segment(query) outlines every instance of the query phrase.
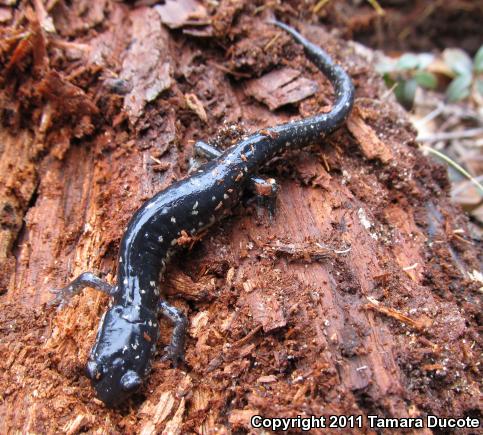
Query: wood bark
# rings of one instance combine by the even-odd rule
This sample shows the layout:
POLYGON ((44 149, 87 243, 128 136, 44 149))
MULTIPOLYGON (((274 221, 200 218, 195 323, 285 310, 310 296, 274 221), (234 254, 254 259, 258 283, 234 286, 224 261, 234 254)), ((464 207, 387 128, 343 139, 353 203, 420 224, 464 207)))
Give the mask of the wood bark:
MULTIPOLYGON (((143 201, 186 174, 194 140, 203 139, 227 146, 242 131, 252 131, 331 108, 332 90, 327 80, 312 66, 289 37, 272 28, 249 2, 222 2, 217 10, 195 9, 205 26, 188 26, 190 19, 163 15, 163 9, 104 1, 94 3, 79 1, 69 9, 60 1, 45 13, 52 18, 58 34, 47 33, 43 10, 21 7, 13 18, 17 27, 3 28, 10 38, 2 44, 0 160, 0 271, 4 293, 0 297, 0 368, 0 432, 112 432, 169 433, 250 431, 250 417, 377 414, 392 417, 422 416, 429 413, 444 416, 480 416, 479 398, 481 339, 478 334, 481 295, 480 246, 471 237, 465 216, 450 203, 445 169, 422 155, 406 115, 388 94, 368 61, 357 54, 357 47, 327 34, 322 27, 296 23, 308 38, 326 48, 350 73, 358 90, 355 108, 345 127, 307 149, 290 151, 263 170, 282 184, 273 220, 248 199, 203 239, 174 259, 164 283, 168 299, 187 313, 190 323, 185 367, 176 370, 158 359, 144 389, 120 410, 108 410, 96 398, 83 369, 96 334, 98 321, 108 304, 107 298, 88 288, 61 312, 47 306, 51 291, 88 269, 114 282, 118 244, 128 220, 143 201), (290 88, 289 104, 297 94, 309 98, 271 112, 249 82, 282 67, 300 72, 312 92, 290 88), (20 31, 29 31, 29 46, 21 47, 20 31)), ((161 343, 169 342, 170 325, 162 321, 161 343)))

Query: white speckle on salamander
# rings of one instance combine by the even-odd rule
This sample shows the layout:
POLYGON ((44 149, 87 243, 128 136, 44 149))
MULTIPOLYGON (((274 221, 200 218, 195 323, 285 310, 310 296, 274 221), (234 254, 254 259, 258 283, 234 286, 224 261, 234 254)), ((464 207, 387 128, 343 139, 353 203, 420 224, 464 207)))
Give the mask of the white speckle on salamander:
POLYGON ((192 206, 193 210, 197 209, 198 205, 199 205, 198 201, 196 201, 193 206, 193 208, 192 206))
POLYGON ((160 214, 163 215, 167 214, 168 213, 168 209, 169 208, 165 207, 161 210, 160 214))
POLYGON ((198 213, 198 210, 192 210, 192 215, 198 215, 199 211, 198 213))
POLYGON ((223 195, 225 200, 230 198, 229 197, 226 193, 223 195))
POLYGON ((141 294, 145 294, 147 292, 143 289, 141 289, 140 292, 141 294))
POLYGON ((216 201, 216 197, 214 196, 213 195, 211 199, 213 200, 211 201, 216 201))
POLYGON ((173 215, 170 220, 171 220, 172 223, 176 223, 176 219, 173 215))
POLYGON ((123 281, 124 286, 125 285, 128 285, 128 280, 126 277, 123 281))
POLYGON ((201 221, 198 223, 199 228, 200 227, 202 227, 204 223, 201 221))
POLYGON ((153 287, 155 287, 156 284, 155 281, 150 281, 150 285, 153 287))
POLYGON ((161 244, 163 241, 164 240, 162 235, 161 234, 158 238, 158 240, 161 244))
POLYGON ((123 258, 121 256, 119 259, 119 263, 122 263, 123 262, 123 258))

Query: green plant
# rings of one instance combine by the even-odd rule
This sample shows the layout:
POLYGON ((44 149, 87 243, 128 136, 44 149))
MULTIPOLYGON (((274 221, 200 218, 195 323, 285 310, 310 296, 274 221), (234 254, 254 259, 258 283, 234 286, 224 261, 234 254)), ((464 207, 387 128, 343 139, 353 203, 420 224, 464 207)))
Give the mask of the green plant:
POLYGON ((453 102, 468 98, 473 92, 478 93, 483 97, 483 44, 477 52, 473 60, 469 57, 467 53, 460 49, 448 49, 444 50, 443 55, 444 62, 451 70, 453 74, 453 78, 446 91, 448 101, 453 102))
POLYGON ((401 104, 408 109, 412 107, 416 90, 418 86, 425 88, 432 89, 436 88, 438 82, 436 77, 433 73, 426 70, 429 65, 433 62, 434 56, 426 53, 418 54, 407 53, 396 59, 392 59, 388 58, 376 65, 376 70, 383 76, 387 86, 394 89, 395 96, 401 104))
MULTIPOLYGON (((431 66, 435 61, 435 56, 426 53, 418 54, 407 53, 396 59, 386 58, 376 66, 377 71, 382 74, 388 87, 393 88, 397 99, 405 108, 410 109, 413 104, 417 86, 429 89, 435 89, 439 83, 436 76, 431 70, 431 66)), ((473 60, 461 49, 445 49, 442 54, 443 67, 438 68, 438 71, 452 80, 446 90, 447 101, 454 102, 473 96, 483 98, 483 45, 476 54, 473 60)))

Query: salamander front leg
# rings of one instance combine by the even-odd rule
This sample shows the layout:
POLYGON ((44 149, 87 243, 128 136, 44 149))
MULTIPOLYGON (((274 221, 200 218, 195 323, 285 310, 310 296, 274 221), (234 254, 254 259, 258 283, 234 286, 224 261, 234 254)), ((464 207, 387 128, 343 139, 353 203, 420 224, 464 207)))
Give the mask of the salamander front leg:
POLYGON ((195 154, 209 159, 213 159, 218 157, 223 153, 215 147, 203 141, 198 141, 194 144, 194 148, 195 154))
POLYGON ((184 351, 186 331, 188 322, 186 316, 181 311, 167 303, 166 301, 159 301, 159 307, 160 313, 169 319, 174 325, 170 344, 165 349, 166 354, 162 358, 163 360, 170 359, 175 367, 184 362, 184 351))
POLYGON ((57 296, 48 305, 55 305, 59 304, 59 308, 61 308, 69 302, 71 298, 82 291, 86 287, 94 288, 113 297, 117 290, 117 288, 101 280, 100 278, 89 272, 84 272, 66 286, 63 288, 50 290, 57 296))
POLYGON ((249 184, 249 188, 254 194, 256 198, 258 206, 265 207, 268 209, 270 221, 273 217, 275 212, 276 204, 276 196, 278 192, 279 188, 276 182, 273 178, 264 179, 259 177, 253 176, 250 180, 249 184))
POLYGON ((203 157, 209 160, 219 157, 222 153, 221 151, 205 142, 201 141, 197 141, 194 145, 194 156, 190 160, 189 174, 195 171, 201 166, 201 162, 197 158, 197 156, 203 157))

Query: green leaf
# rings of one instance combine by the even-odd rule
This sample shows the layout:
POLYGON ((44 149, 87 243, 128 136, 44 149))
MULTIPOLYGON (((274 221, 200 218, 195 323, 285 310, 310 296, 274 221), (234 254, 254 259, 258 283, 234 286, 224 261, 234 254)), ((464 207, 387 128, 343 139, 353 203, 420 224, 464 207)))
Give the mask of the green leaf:
POLYGON ((402 105, 407 109, 411 109, 413 104, 416 90, 417 86, 416 80, 410 79, 406 81, 399 81, 394 91, 397 99, 400 103, 402 105))
POLYGON ((472 78, 471 74, 458 75, 453 81, 452 81, 448 87, 446 92, 448 101, 453 102, 461 100, 468 97, 470 93, 470 89, 472 78))
POLYGON ((395 62, 393 59, 387 58, 385 58, 378 62, 375 67, 376 71, 380 74, 383 74, 392 72, 396 71, 395 62))
POLYGON ((457 48, 451 49, 445 49, 443 52, 443 59, 446 64, 452 69, 455 74, 460 75, 467 75, 471 74, 473 67, 472 61, 466 52, 462 50, 457 48))
POLYGON ((474 70, 478 73, 483 72, 483 45, 482 45, 477 52, 474 58, 474 70))
POLYGON ((405 98, 408 102, 412 106, 414 99, 417 86, 417 82, 413 79, 411 79, 405 82, 404 91, 405 98))
POLYGON ((434 55, 429 53, 422 53, 418 54, 419 63, 418 66, 419 69, 425 69, 432 63, 434 59, 434 55))
POLYGON ((395 82, 395 81, 393 77, 390 74, 386 73, 383 76, 383 78, 387 87, 391 89, 395 82))
POLYGON ((414 78, 419 86, 429 89, 435 89, 437 85, 437 79, 435 75, 430 72, 424 71, 417 71, 414 76, 414 78))
POLYGON ((403 81, 398 81, 396 86, 394 88, 394 93, 399 103, 403 105, 404 97, 404 86, 405 82, 403 81))
POLYGON ((476 82, 476 87, 480 95, 483 97, 483 79, 478 79, 476 82))
POLYGON ((418 67, 420 61, 417 55, 409 53, 406 53, 399 58, 396 64, 396 67, 398 70, 413 69, 418 67))

